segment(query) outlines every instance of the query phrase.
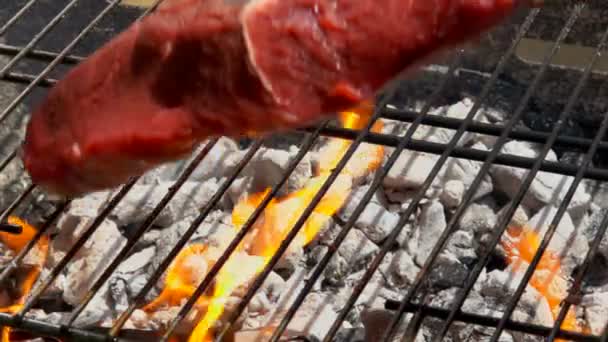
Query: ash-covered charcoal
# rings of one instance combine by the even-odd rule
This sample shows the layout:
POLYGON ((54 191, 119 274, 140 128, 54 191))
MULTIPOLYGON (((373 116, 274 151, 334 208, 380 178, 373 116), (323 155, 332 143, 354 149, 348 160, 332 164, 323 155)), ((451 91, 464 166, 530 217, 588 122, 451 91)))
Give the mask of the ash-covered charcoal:
POLYGON ((438 201, 431 201, 431 202, 423 206, 422 211, 418 219, 418 223, 415 227, 412 238, 410 241, 408 248, 410 251, 414 251, 414 259, 418 265, 423 265, 433 248, 437 240, 447 225, 443 205, 438 201))
MULTIPOLYGON (((472 342, 483 341, 491 336, 484 337, 491 334, 491 329, 472 324, 468 324, 456 322, 449 329, 447 338, 453 341, 472 342)), ((462 312, 493 317, 500 317, 500 313, 492 307, 484 297, 475 290, 469 294, 463 305, 462 312)), ((450 309, 453 302, 461 289, 458 287, 452 287, 441 291, 434 295, 430 301, 430 306, 446 309, 450 309)), ((427 319, 423 327, 421 337, 425 337, 421 341, 431 341, 442 325, 445 321, 434 319, 427 319)), ((501 339, 501 341, 509 341, 507 332, 507 339, 501 339)))
POLYGON ((459 223, 459 228, 464 231, 469 231, 473 233, 477 236, 479 236, 487 232, 492 231, 497 221, 497 216, 493 207, 488 201, 483 202, 471 203, 467 208, 461 217, 459 223))
MULTIPOLYGON (((386 279, 380 272, 375 272, 361 293, 354 305, 345 318, 345 322, 355 327, 362 327, 361 313, 370 308, 377 308, 382 307, 387 299, 394 299, 400 295, 389 289, 386 279)), ((337 311, 342 310, 351 295, 355 286, 361 279, 365 272, 362 270, 348 276, 343 286, 332 288, 331 297, 333 308, 337 311)))
MULTIPOLYGON (((190 181, 204 182, 213 178, 220 178, 231 172, 238 163, 241 153, 239 147, 233 139, 221 137, 189 177, 190 181)), ((189 158, 183 161, 176 162, 163 165, 146 173, 142 177, 142 183, 151 185, 176 180, 187 164, 196 157, 197 153, 193 153, 189 158)), ((206 143, 203 143, 199 150, 203 148, 206 143)))
MULTIPOLYGON (((573 181, 573 177, 560 175, 541 171, 536 174, 535 178, 522 201, 522 205, 533 212, 537 211, 549 204, 557 206, 562 202, 565 195, 573 181)), ((512 198, 519 190, 529 170, 501 165, 492 165, 491 172, 495 186, 499 190, 512 198)), ((508 154, 530 158, 538 158, 542 146, 535 144, 518 141, 511 141, 503 146, 501 153, 508 154)), ((588 209, 592 199, 583 186, 579 186, 576 191, 568 208, 569 214, 577 219, 588 209)), ((554 151, 550 151, 545 160, 550 161, 558 161, 554 151)))
POLYGON ((436 259, 429 275, 427 279, 429 284, 440 289, 455 286, 463 286, 466 279, 469 273, 469 268, 452 253, 448 251, 449 252, 442 252, 436 259))
MULTIPOLYGON (((585 225, 581 225, 583 229, 581 233, 585 236, 590 245, 597 236, 601 227, 601 223, 604 218, 608 215, 608 208, 596 210, 591 214, 585 225)), ((602 238, 598 251, 602 257, 608 260, 608 234, 605 234, 602 238)), ((604 278, 608 278, 608 271, 607 271, 600 275, 604 277, 604 278)))
POLYGON ((115 317, 117 312, 113 309, 114 305, 110 296, 109 295, 109 288, 107 282, 95 294, 89 303, 78 317, 74 323, 74 326, 79 327, 87 327, 100 325, 101 323, 111 321, 115 317))
MULTIPOLYGON (((523 273, 518 271, 514 272, 508 268, 506 271, 495 270, 487 274, 485 281, 481 285, 480 293, 485 299, 487 304, 494 310, 502 312, 513 295, 523 277, 523 273)), ((522 322, 528 322, 540 325, 551 327, 553 323, 553 315, 547 299, 534 288, 528 285, 517 306, 511 319, 522 322)))
POLYGON ((325 281, 333 285, 343 285, 346 277, 353 272, 355 272, 366 266, 368 262, 379 250, 378 246, 368 239, 364 233, 357 229, 351 229, 338 249, 338 253, 334 255, 325 269, 324 272, 325 281))
MULTIPOLYGON (((481 168, 482 163, 466 159, 454 158, 449 158, 443 168, 443 182, 447 182, 452 180, 461 181, 466 189, 471 189, 471 185, 479 173, 481 168)), ((493 190, 493 184, 490 176, 486 174, 476 191, 473 200, 478 199, 492 192, 493 190)), ((482 145, 480 143, 473 146, 473 148, 481 149, 482 145)))
MULTIPOLYGON (((389 235, 396 225, 399 219, 398 215, 388 211, 386 207, 387 201, 379 189, 374 194, 370 202, 366 206, 355 222, 355 227, 359 228, 372 241, 379 244, 389 235)), ((359 187, 352 193, 344 206, 339 213, 340 218, 345 222, 349 220, 357 206, 361 203, 363 196, 368 192, 370 187, 368 185, 359 187)))
POLYGON ((416 276, 420 270, 420 269, 415 263, 412 257, 404 250, 399 250, 395 252, 387 254, 383 260, 382 264, 380 266, 380 271, 386 279, 389 285, 394 288, 403 289, 410 285, 414 282, 416 276))
MULTIPOLYGON (((287 327, 287 330, 298 331, 304 335, 313 337, 320 340, 326 335, 337 316, 328 294, 317 293, 313 292, 308 295, 300 307, 287 327)), ((283 290, 276 305, 271 312, 265 315, 262 319, 258 320, 259 327, 267 327, 276 328, 302 289, 306 275, 306 271, 299 269, 289 279, 283 286, 283 290)))
POLYGON ((113 308, 117 311, 122 311, 126 308, 125 305, 130 305, 130 299, 138 293, 147 281, 151 271, 149 266, 156 254, 157 248, 154 244, 132 254, 121 263, 113 274, 109 281, 110 290, 110 294, 113 301, 113 308))
MULTIPOLYGON (((245 196, 261 192, 276 185, 284 175, 290 163, 296 156, 299 150, 296 146, 291 146, 289 150, 283 150, 263 147, 258 151, 229 188, 227 193, 233 205, 245 196)), ((310 154, 307 154, 298 164, 288 179, 286 184, 279 192, 279 196, 287 194, 294 190, 300 189, 313 175, 313 166, 310 154)), ((245 151, 240 152, 244 155, 245 151)))
POLYGON ((608 291, 603 292, 595 291, 584 296, 581 304, 584 308, 584 313, 587 325, 593 335, 601 335, 603 332, 605 327, 608 322, 608 291))
POLYGON ((122 312, 126 310, 130 302, 129 300, 128 287, 127 281, 123 278, 118 277, 114 277, 110 282, 109 287, 109 294, 115 311, 122 312))
MULTIPOLYGON (((155 225, 166 227, 183 218, 197 214, 203 208, 207 202, 219 188, 218 183, 216 179, 210 179, 204 182, 186 181, 163 210, 155 221, 155 225)), ((174 182, 163 182, 156 184, 146 185, 136 184, 127 194, 116 208, 112 211, 111 216, 121 226, 142 222, 152 211, 157 204, 166 194, 174 184, 174 182)))
POLYGON ((462 198, 466 190, 465 185, 461 180, 448 180, 445 184, 440 196, 440 201, 446 208, 451 209, 458 207, 461 203, 462 198))
POLYGON ((77 305, 84 297, 97 276, 104 270, 106 264, 105 260, 110 260, 125 244, 126 240, 112 221, 105 220, 97 229, 76 255, 73 260, 66 268, 66 277, 63 297, 66 302, 73 305, 77 305))
POLYGON ((458 230, 454 233, 448 241, 445 250, 450 253, 464 265, 472 265, 477 259, 477 241, 473 233, 469 231, 458 230))
MULTIPOLYGON (((436 163, 439 156, 422 152, 417 152, 409 150, 404 150, 399 156, 394 164, 391 168, 386 176, 383 180, 383 184, 386 188, 403 190, 416 189, 420 187, 428 176, 428 170, 432 169, 436 163)), ((387 154, 393 153, 387 147, 387 154)))

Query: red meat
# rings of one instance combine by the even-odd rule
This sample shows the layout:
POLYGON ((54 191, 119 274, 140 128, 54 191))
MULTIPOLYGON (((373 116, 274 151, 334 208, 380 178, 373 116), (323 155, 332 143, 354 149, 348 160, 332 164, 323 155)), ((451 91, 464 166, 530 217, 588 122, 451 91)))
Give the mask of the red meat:
POLYGON ((24 164, 34 182, 49 192, 69 196, 77 196, 93 191, 114 187, 163 163, 182 158, 193 151, 199 142, 213 136, 234 136, 290 129, 310 124, 334 112, 347 109, 372 96, 384 85, 403 71, 423 62, 431 54, 464 42, 496 24, 513 11, 517 0, 256 0, 246 4, 216 0, 168 0, 155 13, 134 24, 75 68, 50 91, 46 99, 34 112, 29 123, 23 150, 24 164))

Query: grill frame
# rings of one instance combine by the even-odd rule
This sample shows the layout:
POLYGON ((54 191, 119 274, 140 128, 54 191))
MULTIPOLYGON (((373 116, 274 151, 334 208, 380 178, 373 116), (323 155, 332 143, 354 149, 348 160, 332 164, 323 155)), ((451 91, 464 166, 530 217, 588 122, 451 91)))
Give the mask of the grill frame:
MULTIPOLYGON (((572 191, 583 178, 608 181, 608 169, 561 165, 557 163, 499 153, 501 143, 497 142, 490 152, 457 147, 458 141, 465 132, 482 133, 498 137, 503 144, 510 138, 544 144, 544 155, 553 147, 559 146, 588 151, 586 161, 597 152, 608 149, 608 142, 601 142, 599 133, 594 140, 571 137, 559 137, 559 125, 551 133, 517 130, 514 126, 540 82, 551 60, 586 4, 582 3, 576 6, 551 51, 540 66, 537 76, 520 102, 511 120, 504 126, 474 122, 473 118, 496 81, 501 69, 508 60, 540 10, 531 10, 516 40, 485 85, 481 95, 476 98, 474 106, 465 119, 444 118, 427 115, 436 96, 440 94, 459 64, 459 58, 455 58, 442 82, 420 112, 416 112, 385 108, 394 94, 387 95, 366 128, 360 131, 330 127, 326 123, 313 128, 301 129, 307 134, 296 157, 279 183, 275 185, 197 289, 194 295, 182 309, 161 340, 166 341, 171 331, 188 312, 195 300, 201 295, 261 213, 320 135, 345 138, 354 141, 341 161, 290 232, 277 253, 254 282, 229 321, 234 323, 303 224, 359 145, 365 141, 396 148, 383 170, 376 172, 371 188, 344 227, 321 264, 329 260, 373 194, 374 186, 379 186, 383 177, 403 149, 442 155, 414 199, 371 266, 377 268, 388 250, 390 239, 394 240, 448 157, 464 158, 485 163, 473 184, 478 184, 492 165, 499 164, 525 168, 530 171, 516 198, 521 200, 537 172, 543 171, 576 177, 572 191), (449 144, 432 143, 413 139, 413 134, 421 124, 458 130, 449 144), (403 137, 369 132, 373 124, 379 118, 410 122, 411 126, 403 137)), ((134 302, 111 329, 104 333, 75 328, 72 323, 103 283, 103 278, 110 276, 113 269, 154 222, 156 218, 211 149, 216 141, 208 142, 180 175, 175 184, 146 218, 135 234, 98 279, 84 302, 79 305, 64 325, 54 325, 25 318, 25 313, 31 309, 42 294, 104 219, 119 203, 138 179, 133 179, 119 190, 48 277, 34 290, 21 311, 14 315, 0 313, 0 324, 52 336, 86 341, 129 340, 123 333, 122 326, 153 284, 164 272, 171 262, 256 152, 263 145, 263 140, 257 140, 210 201, 202 208, 200 214, 151 278, 134 302)), ((113 0, 59 53, 33 49, 47 35, 80 0, 71 0, 28 44, 22 47, 0 44, 0 54, 12 56, 11 61, 0 69, 0 80, 28 85, 0 115, 1 124, 35 87, 52 85, 57 81, 47 77, 57 65, 75 65, 84 57, 68 54, 102 18, 119 5, 120 0, 113 0), (20 61, 27 58, 49 62, 41 73, 33 75, 9 71, 20 61)), ((412 311, 415 315, 408 328, 409 333, 416 333, 425 317, 443 318, 447 321, 440 336, 444 336, 453 321, 497 327, 493 342, 504 328, 540 336, 559 337, 583 341, 608 341, 608 328, 601 337, 561 331, 559 318, 553 328, 548 328, 511 321, 506 313, 501 320, 460 313, 462 303, 487 260, 486 254, 469 276, 465 290, 450 311, 410 302, 417 293, 423 277, 417 277, 418 286, 410 287, 403 301, 396 307, 396 303, 387 303, 388 308, 397 309, 398 314, 392 326, 396 327, 403 313, 412 311)), ((59 205, 34 238, 0 274, 0 283, 6 280, 30 250, 68 206, 68 201, 59 205)), ((569 296, 565 302, 568 307, 580 292, 585 268, 589 265, 608 226, 608 215, 603 220, 589 252, 569 291, 569 296)), ((323 270, 316 265, 315 271, 273 337, 275 342, 323 270)), ((419 274, 425 274, 455 229, 459 218, 457 213, 451 220, 419 274)), ((1 222, 30 196, 36 186, 30 185, 0 215, 1 222)), ((6 23, 0 27, 0 36, 4 33, 36 4, 37 0, 30 0, 6 23)), ((499 224, 492 242, 496 246, 519 202, 514 200, 508 214, 499 224)), ((531 268, 539 262, 541 253, 548 244, 554 228, 545 235, 531 268)), ((19 155, 15 150, 0 163, 0 173, 19 155)), ((343 310, 326 339, 330 340, 349 310, 343 310)), ((575 92, 562 113, 565 119, 580 95, 575 92)), ((509 304, 509 311, 513 309, 523 291, 523 282, 509 304)), ((462 214, 474 191, 470 190, 456 212, 462 214)), ((367 280, 360 282, 354 292, 360 294, 374 272, 367 272, 367 280)), ((590 63, 577 88, 579 92, 591 70, 590 63)), ((603 43, 598 45, 596 57, 605 49, 606 32, 603 43)), ((608 126, 608 115, 599 130, 603 134, 608 126)), ((563 213, 570 201, 563 201, 558 209, 563 213)), ((151 12, 162 0, 158 1, 141 16, 151 12)), ((357 297, 350 297, 349 307, 355 303, 357 297)), ((559 317, 564 320, 566 309, 562 309, 559 317)), ((561 215, 556 215, 553 223, 558 223, 561 215)), ((532 273, 526 272, 528 281, 532 273)))

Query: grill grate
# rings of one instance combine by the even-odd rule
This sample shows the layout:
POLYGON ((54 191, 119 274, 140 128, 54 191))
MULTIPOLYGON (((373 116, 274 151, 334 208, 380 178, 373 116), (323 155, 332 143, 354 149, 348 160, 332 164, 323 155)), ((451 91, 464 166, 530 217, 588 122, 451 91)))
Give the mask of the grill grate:
MULTIPOLYGON (((332 340, 345 319, 449 156, 483 162, 482 167, 415 280, 400 302, 387 301, 387 307, 397 312, 387 335, 393 335, 405 313, 415 313, 407 328, 409 337, 416 336, 422 321, 429 316, 443 321, 438 339, 442 339, 455 321, 495 328, 491 341, 497 341, 504 329, 547 337, 552 340, 558 337, 581 341, 608 341, 608 330, 601 336, 593 336, 559 330, 569 308, 580 293, 584 275, 597 251, 608 224, 608 215, 604 218, 583 263, 577 273, 554 326, 550 328, 512 321, 510 317, 580 183, 584 178, 604 181, 608 180, 608 169, 589 166, 594 154, 608 150, 608 143, 602 141, 608 126, 608 115, 604 119, 593 139, 560 136, 561 129, 568 118, 608 41, 608 29, 604 34, 557 122, 549 133, 517 129, 516 126, 542 81, 551 61, 586 7, 583 3, 576 5, 521 100, 517 103, 513 114, 504 125, 474 122, 474 118, 541 10, 532 10, 524 20, 512 45, 505 53, 479 95, 473 107, 463 120, 429 115, 430 109, 446 87, 461 63, 461 53, 454 56, 444 78, 419 113, 386 107, 392 100, 397 87, 384 97, 366 128, 360 131, 331 127, 326 123, 314 128, 302 129, 306 134, 299 151, 278 183, 270 191, 171 323, 161 340, 167 341, 179 322, 184 319, 266 207, 320 136, 328 136, 351 139, 353 143, 289 233, 277 252, 256 278, 230 318, 224 334, 239 317, 328 189, 361 143, 368 142, 395 148, 385 165, 375 173, 371 186, 325 255, 319 263, 274 333, 272 340, 276 342, 323 272, 328 263, 402 151, 407 149, 441 155, 365 273, 352 292, 325 340, 332 340), (513 215, 539 170, 575 177, 524 277, 500 319, 460 312, 462 306, 482 270, 488 263, 491 251, 497 246, 513 215), (523 183, 503 218, 494 227, 490 248, 475 264, 463 286, 449 310, 426 305, 424 284, 434 263, 451 236, 457 229, 457 224, 491 166, 496 164, 525 168, 529 170, 523 183), (528 158, 500 153, 501 148, 510 138, 544 144, 539 158, 528 158), (445 144, 422 141, 412 138, 421 125, 457 130, 451 141, 445 144), (581 167, 543 160, 553 147, 562 147, 586 152, 581 167), (480 133, 498 137, 493 149, 485 151, 457 146, 460 139, 467 132, 480 133), (404 136, 369 132, 372 126, 379 117, 411 123, 404 136)), ((13 315, 0 312, 0 324, 42 335, 86 341, 123 340, 151 340, 158 337, 122 329, 133 311, 143 305, 145 297, 249 162, 264 143, 262 139, 255 142, 180 239, 111 329, 83 330, 72 325, 93 297, 156 219, 215 144, 215 140, 208 142, 188 165, 171 188, 98 277, 82 303, 75 307, 70 317, 59 326, 26 318, 25 314, 34 307, 42 295, 106 218, 136 183, 135 178, 120 189, 61 260, 32 292, 20 311, 13 315)), ((36 88, 52 86, 57 80, 49 76, 57 66, 72 66, 82 60, 82 56, 70 54, 77 45, 101 20, 118 7, 120 0, 111 0, 97 15, 69 44, 58 53, 35 48, 81 1, 71 0, 24 46, 0 44, 0 53, 12 59, 0 69, 0 80, 27 85, 6 108, 1 108, 0 123, 4 122, 36 88), (35 75, 11 70, 25 59, 47 63, 44 69, 35 75)), ((59 204, 34 237, 0 274, 0 283, 5 282, 30 251, 68 206, 67 202, 59 204)), ((0 28, 0 38, 12 26, 24 19, 38 0, 29 0, 0 28)), ((31 196, 36 186, 30 184, 0 215, 1 223, 31 196)), ((16 149, 0 162, 0 173, 19 155, 16 149)))

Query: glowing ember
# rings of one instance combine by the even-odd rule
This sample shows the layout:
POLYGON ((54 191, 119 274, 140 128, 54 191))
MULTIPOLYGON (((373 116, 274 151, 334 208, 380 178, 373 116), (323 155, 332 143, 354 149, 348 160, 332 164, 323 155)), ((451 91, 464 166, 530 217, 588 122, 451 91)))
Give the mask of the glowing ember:
POLYGON ((194 292, 197 286, 206 274, 208 269, 212 266, 221 254, 220 250, 201 244, 192 244, 181 251, 169 268, 166 277, 164 287, 160 295, 153 301, 142 309, 149 312, 154 311, 163 306, 176 306, 181 304, 182 300, 189 298, 194 292))
MULTIPOLYGON (((42 268, 46 261, 49 243, 47 236, 42 236, 39 240, 34 248, 31 252, 37 252, 40 257, 36 266, 32 266, 30 270, 24 274, 20 281, 20 296, 13 305, 4 308, 0 308, 0 312, 9 313, 14 313, 19 311, 22 307, 28 295, 39 276, 42 268)), ((0 240, 3 244, 14 252, 19 253, 32 239, 36 234, 36 229, 23 220, 11 215, 8 219, 9 224, 17 225, 22 228, 22 232, 18 235, 0 232, 0 240)), ((2 330, 1 342, 10 342, 11 328, 5 326, 2 330)))
MULTIPOLYGON (((323 185, 350 145, 350 141, 332 137, 319 152, 319 166, 315 177, 311 179, 300 189, 280 198, 272 199, 265 210, 255 222, 235 253, 228 260, 216 277, 212 292, 202 296, 197 304, 205 313, 189 337, 189 342, 212 341, 214 325, 224 312, 226 303, 237 288, 244 285, 263 269, 323 185)), ((345 168, 325 194, 291 244, 289 248, 301 248, 311 242, 330 219, 344 204, 352 190, 353 182, 368 175, 381 165, 384 155, 384 147, 368 144, 361 144, 345 168)), ((144 308, 148 312, 156 310, 162 305, 179 305, 182 300, 191 296, 197 285, 220 255, 218 247, 210 254, 211 248, 199 244, 190 246, 179 254, 168 271, 165 286, 159 297, 144 308)), ((245 197, 236 204, 232 213, 233 226, 240 230, 271 189, 267 190, 245 197)), ((341 113, 339 118, 345 128, 362 129, 368 122, 373 110, 373 103, 365 103, 355 110, 341 113)), ((373 132, 379 132, 383 125, 379 120, 373 127, 373 132)))
MULTIPOLYGON (((568 285, 562 274, 560 259, 558 254, 550 250, 546 250, 541 259, 530 281, 530 285, 536 289, 539 293, 545 297, 552 311, 554 318, 557 318, 562 300, 567 296, 567 289, 568 285)), ((524 271, 532 260, 541 243, 541 239, 539 235, 529 227, 510 227, 508 233, 511 239, 503 240, 502 244, 507 254, 508 261, 511 265, 513 270, 519 270, 524 271)), ((574 306, 571 306, 561 328, 567 330, 578 332, 584 331, 583 327, 578 324, 574 310, 574 306)))
POLYGON ((227 262, 218 274, 213 294, 209 300, 206 314, 203 318, 197 325, 190 336, 188 342, 200 342, 212 340, 210 331, 216 321, 220 318, 224 311, 225 304, 235 289, 244 284, 262 270, 266 262, 263 258, 250 256, 242 253, 237 253, 230 257, 227 262))
MULTIPOLYGON (((311 179, 304 188, 279 199, 273 199, 244 240, 242 247, 251 254, 270 258, 275 252, 289 231, 294 225, 325 181, 327 176, 322 176, 311 179)), ((351 177, 340 175, 332 185, 303 226, 291 247, 302 247, 312 241, 319 231, 337 210, 341 208, 348 196, 351 189, 351 177)), ((247 219, 261 200, 257 194, 242 201, 235 208, 233 212, 233 224, 240 229, 240 224, 247 219)))

